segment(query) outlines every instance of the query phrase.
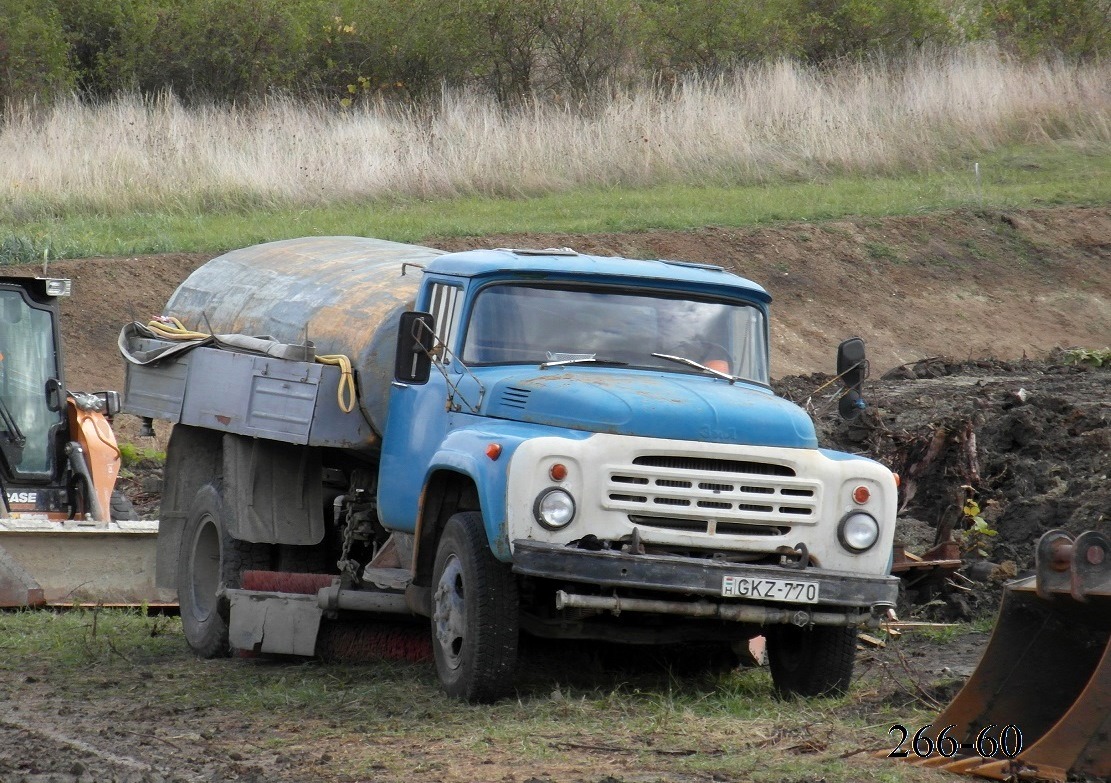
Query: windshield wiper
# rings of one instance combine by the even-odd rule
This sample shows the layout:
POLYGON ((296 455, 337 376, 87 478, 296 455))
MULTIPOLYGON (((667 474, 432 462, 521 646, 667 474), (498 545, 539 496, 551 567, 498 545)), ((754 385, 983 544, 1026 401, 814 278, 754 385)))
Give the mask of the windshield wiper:
POLYGON ((545 369, 553 367, 587 363, 614 366, 627 366, 628 362, 609 359, 590 357, 576 357, 572 358, 545 361, 539 365, 539 369, 545 369))
POLYGON ((736 383, 741 378, 717 370, 685 357, 678 356, 660 353, 651 353, 652 356, 685 365, 705 372, 720 378, 727 380, 732 384, 736 383))
POLYGON ((6 403, 0 397, 0 421, 3 425, 9 442, 17 448, 22 449, 26 443, 26 438, 15 420, 6 403))

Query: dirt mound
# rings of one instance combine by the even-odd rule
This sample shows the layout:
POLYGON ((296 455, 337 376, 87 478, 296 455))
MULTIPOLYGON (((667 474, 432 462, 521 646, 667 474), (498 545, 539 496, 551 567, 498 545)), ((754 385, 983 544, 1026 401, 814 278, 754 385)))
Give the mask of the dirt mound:
MULTIPOLYGON (((917 216, 751 227, 586 235, 548 234, 426 239, 424 243, 451 251, 484 247, 570 247, 585 253, 673 259, 718 264, 764 285, 773 296, 772 345, 773 377, 832 370, 835 343, 853 334, 866 338, 874 366, 882 369, 936 355, 1009 359, 1046 356, 1053 347, 1080 345, 1102 349, 1111 338, 1111 206, 998 213, 965 211, 917 216)), ((72 260, 51 263, 52 274, 74 279, 74 296, 63 304, 62 327, 66 350, 67 382, 73 389, 123 388, 123 363, 116 350, 116 337, 124 322, 158 313, 179 283, 214 254, 187 253, 139 257, 72 260)), ((2 273, 38 274, 41 266, 1 267, 2 273)))
MULTIPOLYGON (((1047 530, 1059 528, 1076 533, 1106 525, 1111 505, 1111 368, 1067 363, 1060 353, 1046 360, 1005 362, 994 360, 962 361, 931 359, 898 368, 866 383, 865 396, 869 406, 855 422, 841 422, 834 412, 816 415, 823 442, 837 449, 864 454, 887 465, 901 475, 899 536, 912 551, 923 552, 951 531, 955 532, 967 557, 1014 563, 1010 574, 1033 566, 1033 543, 1047 530), (974 501, 989 532, 978 534, 968 530, 971 520, 963 510, 967 501, 974 501)), ((814 375, 785 378, 776 383, 778 392, 817 412, 828 406, 827 398, 811 395, 829 376, 814 375)))

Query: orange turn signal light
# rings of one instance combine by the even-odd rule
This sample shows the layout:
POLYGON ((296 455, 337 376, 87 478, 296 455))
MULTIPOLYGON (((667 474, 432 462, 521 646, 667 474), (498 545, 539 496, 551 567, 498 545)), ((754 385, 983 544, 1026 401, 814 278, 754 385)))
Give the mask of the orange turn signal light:
POLYGON ((866 504, 870 498, 870 490, 865 486, 859 486, 854 489, 852 495, 853 499, 857 504, 862 505, 866 504))
POLYGON ((554 481, 562 481, 567 477, 568 473, 567 467, 561 463, 555 463, 550 467, 549 474, 550 478, 554 481))
POLYGON ((496 443, 490 443, 487 447, 485 451, 486 456, 490 459, 496 461, 499 457, 502 451, 501 445, 496 443))

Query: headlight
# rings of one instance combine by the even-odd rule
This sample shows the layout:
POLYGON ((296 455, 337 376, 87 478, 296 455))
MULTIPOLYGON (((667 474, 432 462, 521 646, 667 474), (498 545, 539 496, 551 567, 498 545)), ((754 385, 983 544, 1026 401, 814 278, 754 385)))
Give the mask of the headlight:
POLYGON ((573 520, 576 509, 574 500, 570 494, 563 489, 553 488, 544 491, 538 496, 534 506, 534 514, 537 521, 544 527, 551 530, 558 530, 564 528, 573 520))
POLYGON ((866 551, 874 545, 878 539, 879 533, 879 524, 870 514, 859 512, 853 512, 844 517, 838 526, 838 537, 842 546, 851 552, 858 553, 866 551))

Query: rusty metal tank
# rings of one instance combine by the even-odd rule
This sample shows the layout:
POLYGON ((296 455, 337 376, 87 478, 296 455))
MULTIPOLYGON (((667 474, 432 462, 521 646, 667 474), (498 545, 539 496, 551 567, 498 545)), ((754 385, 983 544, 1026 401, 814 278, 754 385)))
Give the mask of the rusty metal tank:
POLYGON ((315 344, 317 355, 342 354, 350 357, 358 378, 360 405, 372 425, 381 434, 385 421, 399 314, 412 307, 420 278, 419 270, 407 265, 424 266, 443 251, 371 238, 339 236, 302 238, 272 242, 236 250, 215 258, 193 272, 178 288, 165 307, 164 314, 178 318, 188 328, 205 333, 268 336, 285 343, 300 344, 308 340, 315 344))

